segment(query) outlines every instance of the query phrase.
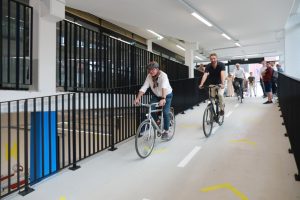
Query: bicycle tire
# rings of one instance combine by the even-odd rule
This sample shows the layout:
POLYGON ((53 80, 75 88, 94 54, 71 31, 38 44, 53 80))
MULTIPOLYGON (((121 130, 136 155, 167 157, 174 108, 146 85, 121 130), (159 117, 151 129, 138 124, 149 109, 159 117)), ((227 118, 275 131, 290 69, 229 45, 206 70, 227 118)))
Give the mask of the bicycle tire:
POLYGON ((135 137, 135 148, 137 153, 139 157, 144 158, 148 157, 151 153, 154 147, 156 136, 155 130, 153 126, 152 125, 150 120, 146 119, 140 124, 137 130, 135 137))
POLYGON ((167 139, 165 140, 168 141, 169 141, 174 137, 176 125, 176 121, 175 117, 174 110, 172 107, 169 114, 170 116, 170 121, 169 134, 167 139))
POLYGON ((208 105, 205 110, 203 116, 203 131, 205 136, 208 137, 210 136, 212 131, 213 125, 213 112, 211 106, 213 105, 208 105))

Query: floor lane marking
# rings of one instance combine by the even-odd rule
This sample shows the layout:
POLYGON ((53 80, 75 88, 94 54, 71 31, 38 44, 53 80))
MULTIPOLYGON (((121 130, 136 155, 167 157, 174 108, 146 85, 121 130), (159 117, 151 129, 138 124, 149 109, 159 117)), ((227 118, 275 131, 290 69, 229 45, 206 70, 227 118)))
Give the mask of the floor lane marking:
POLYGON ((236 103, 234 107, 237 108, 240 104, 238 102, 237 105, 236 103))
POLYGON ((208 192, 220 189, 227 189, 234 193, 234 195, 238 197, 242 200, 249 200, 248 197, 241 192, 236 188, 229 183, 223 183, 225 184, 220 184, 212 186, 206 187, 201 189, 202 192, 208 192))
POLYGON ((251 141, 247 139, 240 139, 236 140, 230 140, 230 142, 237 143, 244 143, 255 146, 256 144, 256 142, 251 141))
POLYGON ((214 127, 212 131, 212 135, 213 133, 214 135, 219 128, 219 125, 218 127, 214 127))
POLYGON ((230 111, 224 116, 227 118, 234 112, 230 111))
POLYGON ((176 166, 181 168, 185 167, 196 154, 201 148, 201 146, 198 146, 194 147, 194 149, 176 166))
POLYGON ((66 200, 65 196, 61 196, 59 200, 66 200))
POLYGON ((167 148, 159 148, 161 149, 156 149, 152 152, 155 154, 163 153, 167 151, 167 148))

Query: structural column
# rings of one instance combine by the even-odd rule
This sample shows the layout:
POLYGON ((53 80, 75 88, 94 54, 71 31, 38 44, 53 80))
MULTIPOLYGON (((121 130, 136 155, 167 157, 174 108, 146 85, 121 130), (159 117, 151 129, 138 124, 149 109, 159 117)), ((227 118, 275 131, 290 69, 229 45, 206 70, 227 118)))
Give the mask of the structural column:
POLYGON ((51 95, 56 93, 56 28, 56 23, 64 19, 65 17, 65 0, 31 0, 30 4, 33 8, 33 87, 32 89, 42 93, 43 94, 51 95))
POLYGON ((189 68, 189 78, 194 78, 194 52, 197 48, 197 43, 190 43, 186 42, 185 45, 186 49, 185 54, 185 66, 186 64, 189 68))
POLYGON ((147 40, 147 50, 150 52, 152 52, 152 45, 153 41, 154 40, 151 39, 147 40))

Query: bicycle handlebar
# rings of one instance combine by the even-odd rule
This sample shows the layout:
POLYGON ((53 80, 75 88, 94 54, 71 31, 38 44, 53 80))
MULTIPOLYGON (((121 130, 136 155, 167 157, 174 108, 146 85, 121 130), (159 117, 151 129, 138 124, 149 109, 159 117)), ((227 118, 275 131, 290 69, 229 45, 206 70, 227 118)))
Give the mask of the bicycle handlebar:
POLYGON ((210 88, 220 88, 221 86, 221 84, 215 85, 212 84, 208 86, 204 85, 203 84, 202 88, 199 89, 210 88))
POLYGON ((155 107, 159 107, 159 102, 154 103, 148 104, 140 103, 141 106, 150 107, 154 105, 155 107))

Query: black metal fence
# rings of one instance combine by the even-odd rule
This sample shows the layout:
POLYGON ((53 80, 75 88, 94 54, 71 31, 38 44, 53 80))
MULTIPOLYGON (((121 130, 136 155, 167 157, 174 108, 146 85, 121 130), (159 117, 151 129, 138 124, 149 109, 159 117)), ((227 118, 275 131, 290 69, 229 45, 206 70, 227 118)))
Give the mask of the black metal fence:
POLYGON ((188 67, 157 55, 140 48, 134 46, 102 32, 86 28, 78 24, 66 20, 58 23, 57 28, 57 86, 64 88, 64 91, 81 91, 92 90, 102 88, 111 88, 142 84, 147 74, 146 67, 150 60, 154 60, 160 63, 161 69, 167 73, 170 80, 175 80, 188 78, 188 67))
MULTIPOLYGON (((51 96, 34 98, 5 102, 0 102, 0 172, 1 176, 0 185, 0 197, 3 197, 15 191, 23 190, 21 194, 26 194, 30 189, 31 185, 51 175, 64 168, 71 166, 73 169, 77 167, 77 162, 106 149, 115 150, 115 145, 133 136, 137 127, 143 118, 143 112, 140 107, 133 106, 133 101, 141 85, 136 86, 97 90, 92 92, 82 92, 62 94, 51 96)), ((203 101, 201 94, 197 88, 198 84, 198 79, 188 79, 170 82, 175 92, 172 104, 177 114, 203 101)), ((143 102, 148 102, 150 98, 150 94, 146 93, 143 98, 143 102)))
POLYGON ((32 41, 33 11, 32 7, 14 0, 0 0, 0 20, 1 24, 0 33, 0 89, 27 89, 32 83, 32 41))
POLYGON ((300 121, 299 117, 300 109, 299 103, 300 101, 300 80, 297 80, 279 72, 278 87, 278 93, 279 103, 282 114, 284 120, 284 124, 287 130, 287 134, 285 134, 289 137, 290 145, 291 143, 291 148, 290 152, 294 154, 294 155, 298 170, 298 174, 295 175, 296 180, 300 182, 300 134, 298 125, 300 121))

